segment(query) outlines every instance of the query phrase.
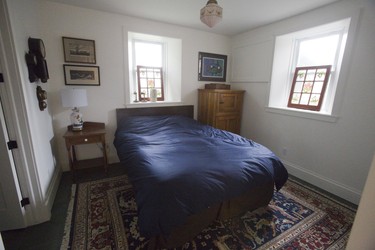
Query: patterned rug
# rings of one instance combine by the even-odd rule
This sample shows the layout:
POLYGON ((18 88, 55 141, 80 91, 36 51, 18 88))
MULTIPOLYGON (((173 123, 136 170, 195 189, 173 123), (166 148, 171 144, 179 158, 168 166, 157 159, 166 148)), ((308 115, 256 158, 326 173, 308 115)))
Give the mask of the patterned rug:
MULTIPOLYGON (((215 221, 212 225, 205 229, 191 241, 183 245, 178 249, 290 249, 344 249, 349 236, 355 213, 353 209, 330 198, 316 191, 307 188, 292 180, 289 180, 280 192, 275 193, 273 198, 268 206, 226 221, 215 221)), ((78 184, 77 190, 73 187, 73 195, 66 222, 66 230, 61 249, 147 249, 148 240, 140 235, 137 226, 137 209, 132 188, 125 176, 78 184)))

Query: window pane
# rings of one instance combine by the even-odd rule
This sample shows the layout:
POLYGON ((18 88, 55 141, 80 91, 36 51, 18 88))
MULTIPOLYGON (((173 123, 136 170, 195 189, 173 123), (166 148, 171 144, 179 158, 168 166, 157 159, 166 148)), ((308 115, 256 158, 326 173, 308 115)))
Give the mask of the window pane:
POLYGON ((149 79, 147 80, 148 86, 148 88, 154 88, 155 86, 155 84, 154 79, 149 79))
POLYGON ((306 72, 306 70, 298 70, 297 76, 298 74, 298 79, 296 80, 300 81, 304 81, 306 72))
POLYGON ((135 64, 138 65, 147 66, 158 67, 162 67, 162 45, 160 44, 155 43, 135 42, 135 64))
POLYGON ((324 77, 325 79, 327 69, 318 69, 317 71, 316 80, 319 81, 324 81, 324 77))
POLYGON ((316 70, 315 69, 313 70, 308 70, 306 78, 307 81, 313 81, 315 77, 316 70))
POLYGON ((316 93, 321 93, 323 85, 323 82, 315 82, 314 84, 313 91, 311 92, 316 93))
POLYGON ((309 102, 310 94, 302 94, 300 102, 301 105, 307 105, 309 102))
POLYGON ((160 70, 159 69, 155 69, 154 73, 155 71, 155 76, 153 77, 157 78, 161 78, 160 70))
POLYGON ((303 93, 311 93, 313 83, 311 82, 305 82, 305 84, 303 86, 303 93))
POLYGON ((310 100, 309 105, 316 106, 318 106, 319 102, 320 96, 319 94, 312 94, 310 100))
POLYGON ((303 82, 296 82, 295 89, 294 87, 294 92, 302 92, 302 90, 303 82))
POLYGON ((303 66, 320 65, 333 65, 339 41, 339 34, 336 34, 323 37, 301 41, 299 45, 299 53, 297 61, 297 66, 299 67, 303 66))
POLYGON ((156 88, 160 88, 161 86, 161 80, 159 79, 155 79, 155 86, 156 88))
POLYGON ((294 93, 292 99, 292 103, 295 104, 299 104, 300 99, 301 95, 302 94, 294 93))
POLYGON ((147 79, 142 79, 140 80, 141 86, 141 88, 146 88, 147 86, 147 79))

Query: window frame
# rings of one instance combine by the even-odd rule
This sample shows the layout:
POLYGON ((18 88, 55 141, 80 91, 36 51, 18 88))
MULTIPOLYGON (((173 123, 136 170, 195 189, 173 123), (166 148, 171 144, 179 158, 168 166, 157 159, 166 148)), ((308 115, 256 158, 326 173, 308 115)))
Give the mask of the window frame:
POLYGON ((148 80, 151 79, 154 81, 157 79, 161 79, 160 80, 161 87, 159 88, 153 87, 156 89, 160 89, 160 93, 161 93, 160 97, 157 97, 156 101, 164 101, 164 86, 163 75, 164 77, 163 71, 163 67, 157 67, 147 66, 137 65, 137 69, 136 73, 137 75, 138 99, 142 101, 150 101, 150 97, 151 95, 150 90, 151 92, 151 86, 149 89, 148 83, 146 88, 147 90, 144 97, 142 97, 142 93, 141 80, 142 78, 140 74, 140 70, 142 69, 146 69, 146 71, 151 70, 159 70, 160 72, 160 78, 153 77, 149 77, 146 73, 147 76, 144 78, 148 80))
POLYGON ((322 104, 324 100, 326 88, 327 87, 330 76, 332 65, 323 65, 319 66, 314 66, 296 67, 289 96, 287 107, 309 110, 314 111, 320 111, 322 104), (317 105, 304 104, 300 104, 301 98, 300 96, 299 100, 299 104, 293 103, 293 95, 296 93, 300 93, 297 91, 295 91, 296 83, 298 82, 302 82, 302 88, 300 94, 309 94, 309 102, 312 95, 315 94, 319 94, 320 96, 319 101, 317 105), (315 71, 313 80, 306 80, 307 74, 305 74, 304 79, 300 81, 298 81, 299 75, 299 71, 304 70, 307 72, 311 70, 315 71), (323 81, 316 81, 317 71, 320 69, 325 69, 326 71, 323 81), (316 82, 322 82, 322 90, 318 93, 313 93, 314 86, 316 82), (312 88, 310 94, 303 91, 306 82, 312 82, 312 88))
POLYGON ((124 60, 128 62, 127 67, 128 77, 129 81, 125 83, 125 95, 126 99, 125 104, 126 106, 141 105, 162 105, 168 103, 181 103, 182 93, 182 39, 179 38, 135 32, 124 29, 124 41, 128 41, 125 45, 127 49, 124 60), (145 102, 139 102, 138 95, 138 81, 136 72, 135 57, 135 41, 153 44, 163 44, 163 77, 164 101, 152 102, 147 101, 145 102))
POLYGON ((345 79, 347 64, 347 57, 350 52, 350 45, 352 47, 354 27, 352 30, 353 19, 351 16, 331 22, 275 36, 275 44, 271 80, 269 87, 267 111, 295 116, 313 118, 313 119, 335 121, 341 98, 339 94, 343 91, 345 79), (293 78, 298 56, 300 42, 311 39, 332 35, 335 33, 342 33, 341 42, 338 47, 338 54, 336 54, 337 64, 331 68, 330 80, 325 91, 325 97, 320 111, 314 111, 303 109, 292 108, 287 106, 292 85, 293 78))
MULTIPOLYGON (((136 94, 138 100, 142 100, 143 98, 141 95, 141 89, 139 81, 138 70, 138 66, 145 67, 153 67, 155 66, 143 65, 137 65, 136 62, 136 43, 155 44, 160 45, 161 47, 161 54, 162 60, 161 65, 162 71, 163 91, 162 96, 163 94, 163 99, 157 101, 164 101, 164 89, 167 89, 164 87, 166 80, 165 82, 166 76, 166 58, 165 45, 163 42, 151 41, 153 40, 134 38, 136 39, 132 39, 132 55, 133 61, 132 59, 133 64, 131 65, 132 69, 132 73, 134 81, 133 82, 133 89, 137 91, 137 96, 136 94)), ((150 101, 149 94, 148 92, 145 96, 146 101, 150 101)))

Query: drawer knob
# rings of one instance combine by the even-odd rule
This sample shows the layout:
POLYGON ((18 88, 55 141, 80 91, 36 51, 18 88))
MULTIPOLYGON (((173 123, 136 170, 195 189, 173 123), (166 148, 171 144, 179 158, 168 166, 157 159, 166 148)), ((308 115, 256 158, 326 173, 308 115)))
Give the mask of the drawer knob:
POLYGON ((84 141, 87 142, 88 140, 89 139, 85 138, 84 141))

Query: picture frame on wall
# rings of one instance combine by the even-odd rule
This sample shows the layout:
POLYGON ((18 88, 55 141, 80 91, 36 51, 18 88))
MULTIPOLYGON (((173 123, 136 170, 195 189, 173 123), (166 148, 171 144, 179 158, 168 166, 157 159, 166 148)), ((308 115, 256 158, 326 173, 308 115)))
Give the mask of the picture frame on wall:
POLYGON ((68 37, 62 37, 63 41, 64 58, 65 62, 75 63, 96 64, 96 62, 95 41, 93 40, 84 39, 68 37))
POLYGON ((198 80, 201 81, 205 81, 224 82, 226 81, 227 59, 227 55, 223 55, 203 52, 199 52, 198 69, 198 80))
POLYGON ((100 75, 99 66, 94 66, 72 65, 65 65, 67 64, 63 65, 64 69, 64 70, 65 85, 76 85, 95 86, 99 86, 100 84, 100 75))

